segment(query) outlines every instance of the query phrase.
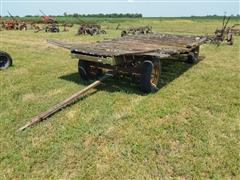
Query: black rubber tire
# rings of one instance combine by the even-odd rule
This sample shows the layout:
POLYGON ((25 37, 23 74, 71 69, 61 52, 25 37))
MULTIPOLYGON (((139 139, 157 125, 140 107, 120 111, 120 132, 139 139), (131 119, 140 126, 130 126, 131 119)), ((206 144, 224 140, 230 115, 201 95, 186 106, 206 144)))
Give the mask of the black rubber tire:
POLYGON ((198 56, 193 52, 189 52, 188 56, 187 57, 187 61, 189 64, 193 64, 198 62, 198 56))
POLYGON ((121 37, 127 36, 127 32, 125 30, 121 32, 121 37))
POLYGON ((160 61, 157 61, 153 63, 152 61, 147 60, 143 62, 142 69, 140 80, 140 89, 143 93, 147 93, 156 92, 158 89, 160 85, 160 79, 161 69, 161 65, 160 61), (156 84, 153 85, 151 81, 151 77, 153 69, 153 68, 157 68, 159 70, 159 74, 158 75, 156 84))
POLYGON ((101 32, 100 30, 101 34, 107 34, 105 30, 101 30, 101 32))
POLYGON ((81 60, 79 60, 78 63, 78 72, 80 76, 80 78, 84 80, 95 79, 102 75, 103 75, 103 70, 98 68, 91 67, 91 66, 90 62, 81 60))
POLYGON ((90 67, 88 62, 87 61, 79 60, 78 63, 78 72, 80 76, 81 79, 84 80, 88 80, 90 76, 90 67))
POLYGON ((12 59, 10 55, 8 53, 0 51, 0 69, 5 69, 11 66, 12 66, 12 59))
POLYGON ((102 76, 104 75, 102 74, 104 74, 102 69, 97 69, 93 77, 94 78, 98 78, 102 76))

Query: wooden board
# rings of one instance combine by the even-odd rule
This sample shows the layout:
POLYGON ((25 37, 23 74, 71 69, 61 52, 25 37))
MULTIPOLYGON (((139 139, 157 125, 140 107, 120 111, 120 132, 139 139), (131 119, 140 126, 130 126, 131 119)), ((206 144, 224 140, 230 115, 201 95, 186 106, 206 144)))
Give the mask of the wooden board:
POLYGON ((93 43, 86 44, 72 43, 62 42, 53 40, 52 39, 50 43, 69 49, 71 49, 73 54, 80 54, 94 56, 101 56, 106 57, 110 56, 135 55, 140 54, 149 53, 170 54, 168 55, 183 53, 191 51, 194 48, 202 43, 205 39, 204 37, 190 36, 181 35, 163 34, 145 34, 147 35, 142 35, 128 36, 120 38, 93 43))

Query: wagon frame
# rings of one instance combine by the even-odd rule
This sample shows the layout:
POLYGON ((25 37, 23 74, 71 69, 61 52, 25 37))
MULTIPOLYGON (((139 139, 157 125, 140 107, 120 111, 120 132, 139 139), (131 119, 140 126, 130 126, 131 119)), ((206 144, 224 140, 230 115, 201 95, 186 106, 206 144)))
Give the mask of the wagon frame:
POLYGON ((207 37, 188 36, 164 34, 153 34, 147 35, 128 36, 117 39, 108 40, 95 43, 86 44, 70 43, 54 40, 48 40, 49 43, 71 50, 72 57, 79 59, 78 65, 78 69, 81 79, 88 79, 93 74, 97 77, 103 69, 109 70, 106 74, 83 89, 57 104, 48 110, 41 113, 34 117, 23 126, 18 129, 18 131, 22 131, 47 118, 58 111, 74 102, 81 97, 91 89, 101 84, 106 79, 119 73, 129 73, 140 77, 140 87, 143 92, 149 93, 158 89, 161 69, 161 64, 160 62, 162 58, 177 57, 183 55, 187 55, 187 59, 189 63, 194 63, 198 60, 200 45, 206 41, 207 37))
POLYGON ((177 58, 181 56, 186 56, 189 63, 196 63, 199 57, 200 45, 206 41, 208 37, 200 36, 179 35, 169 34, 162 34, 156 33, 154 34, 149 34, 129 36, 93 43, 84 44, 76 43, 71 43, 53 40, 49 40, 49 43, 69 49, 73 58, 79 59, 78 66, 78 70, 81 78, 86 80, 93 76, 97 76, 102 73, 103 69, 121 74, 131 74, 139 78, 140 87, 141 91, 148 93, 158 90, 161 71, 161 59, 166 58, 177 58))

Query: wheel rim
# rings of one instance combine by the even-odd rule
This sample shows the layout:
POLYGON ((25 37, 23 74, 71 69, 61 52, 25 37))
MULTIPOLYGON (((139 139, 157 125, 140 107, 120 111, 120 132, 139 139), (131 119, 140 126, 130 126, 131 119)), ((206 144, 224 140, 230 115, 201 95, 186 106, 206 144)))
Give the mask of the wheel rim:
POLYGON ((151 75, 151 80, 150 80, 152 85, 155 87, 157 87, 158 81, 159 83, 159 78, 160 74, 159 65, 154 64, 151 75))

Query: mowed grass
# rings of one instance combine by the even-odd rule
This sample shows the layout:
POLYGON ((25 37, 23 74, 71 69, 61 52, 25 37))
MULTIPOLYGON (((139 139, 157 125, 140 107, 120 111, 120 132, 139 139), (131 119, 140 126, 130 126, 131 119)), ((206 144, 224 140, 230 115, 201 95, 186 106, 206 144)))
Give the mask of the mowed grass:
MULTIPOLYGON (((104 179, 137 179, 174 178, 185 179, 212 178, 216 179, 229 178, 240 178, 240 82, 240 60, 239 53, 240 37, 235 37, 234 46, 205 44, 201 48, 199 64, 190 65, 181 61, 163 60, 162 65, 161 89, 157 93, 146 95, 140 93, 137 86, 130 77, 117 77, 108 81, 103 85, 92 91, 85 97, 30 129, 23 132, 16 132, 18 128, 22 126, 34 116, 88 85, 79 79, 77 72, 77 60, 71 59, 69 55, 69 51, 47 44, 46 39, 50 38, 74 41, 96 41, 106 38, 118 37, 121 32, 114 30, 118 23, 102 23, 107 31, 107 35, 89 36, 74 36, 77 28, 76 26, 68 32, 64 32, 57 34, 41 33, 10 31, 1 31, 1 49, 9 52, 14 59, 13 67, 0 72, 1 91, 0 116, 0 179, 69 179, 73 178, 104 179)), ((178 33, 185 32, 193 34, 206 34, 212 32, 222 23, 216 20, 194 21, 181 19, 171 20, 145 19, 141 20, 137 19, 133 22, 129 21, 123 22, 122 27, 133 25, 152 25, 154 31, 178 33)))

